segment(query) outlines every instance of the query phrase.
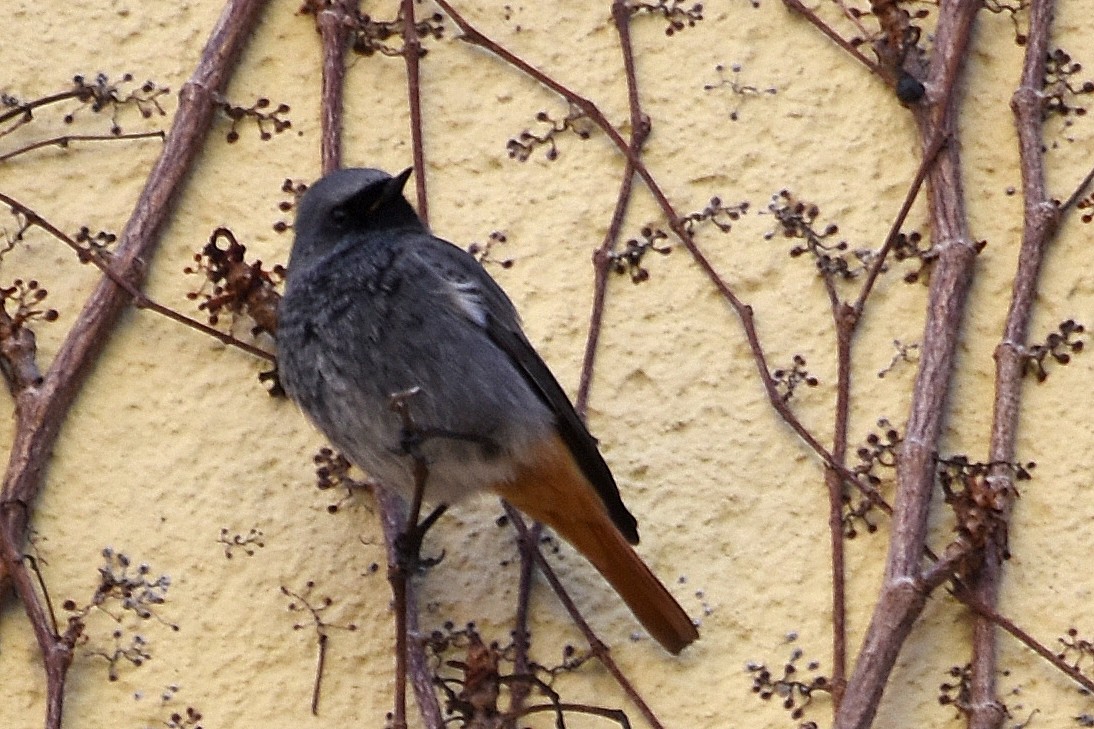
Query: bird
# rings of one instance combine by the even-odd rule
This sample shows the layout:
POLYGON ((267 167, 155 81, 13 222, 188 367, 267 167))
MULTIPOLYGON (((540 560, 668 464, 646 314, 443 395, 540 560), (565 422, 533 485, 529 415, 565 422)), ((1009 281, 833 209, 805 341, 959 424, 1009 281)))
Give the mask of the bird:
POLYGON ((285 392, 338 450, 375 480, 411 499, 416 487, 416 462, 425 464, 424 500, 447 505, 476 493, 492 492, 563 537, 598 570, 652 637, 669 652, 676 655, 699 637, 688 614, 632 548, 639 540, 636 520, 622 501, 616 482, 595 441, 554 375, 526 338, 515 305, 473 255, 431 233, 402 193, 413 167, 395 176, 373 168, 343 168, 318 179, 299 199, 276 336, 278 375, 285 392), (391 410, 392 398, 402 394, 418 435, 409 449, 406 420, 391 410))

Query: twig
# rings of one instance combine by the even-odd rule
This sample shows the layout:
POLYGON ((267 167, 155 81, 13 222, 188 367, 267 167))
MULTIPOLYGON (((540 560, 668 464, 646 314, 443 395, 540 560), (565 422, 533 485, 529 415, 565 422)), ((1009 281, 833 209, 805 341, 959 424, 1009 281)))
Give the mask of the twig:
POLYGON ((838 34, 799 0, 783 0, 784 5, 791 11, 800 15, 813 25, 823 34, 854 58, 865 66, 872 72, 892 85, 895 81, 890 74, 881 66, 864 55, 853 45, 838 34))
POLYGON ((422 54, 421 42, 416 29, 414 0, 402 0, 401 5, 404 44, 402 52, 407 72, 407 83, 413 155, 414 173, 418 215, 428 229, 429 217, 425 167, 420 94, 420 58, 422 54))
POLYGON ((55 146, 66 148, 73 142, 82 141, 104 141, 127 140, 154 138, 165 139, 166 134, 162 131, 136 133, 97 135, 66 135, 38 141, 7 153, 0 156, 0 163, 5 162, 15 157, 44 147, 55 146))
POLYGON ((86 259, 94 265, 111 281, 131 297, 133 305, 139 309, 145 309, 156 313, 215 338, 224 344, 236 347, 248 353, 271 362, 275 361, 275 355, 218 330, 201 321, 187 316, 154 301, 137 288, 136 284, 117 272, 113 256, 109 261, 95 251, 89 251, 32 209, 4 193, 0 191, 0 201, 16 212, 24 216, 29 224, 39 227, 74 250, 82 260, 86 259))
POLYGON ((327 650, 329 642, 329 636, 325 633, 321 633, 318 638, 318 643, 319 647, 317 659, 316 674, 316 679, 313 685, 313 694, 310 708, 312 716, 318 716, 318 708, 321 695, 321 679, 324 674, 327 650))
MULTIPOLYGON (((865 304, 882 269, 886 258, 898 235, 945 138, 941 133, 936 133, 934 141, 923 158, 885 241, 873 259, 855 302, 850 304, 838 299, 833 275, 825 274, 824 281, 832 304, 831 309, 836 332, 837 380, 832 459, 846 469, 846 459, 850 409, 852 345, 865 304)), ((843 499, 844 480, 838 470, 829 465, 825 470, 825 480, 829 497, 829 525, 832 566, 833 664, 831 683, 833 706, 838 711, 846 685, 847 655, 843 499)))
MULTIPOLYGON (((946 138, 938 131, 923 158, 885 241, 873 259, 855 302, 850 305, 838 298, 833 275, 825 274, 824 281, 830 300, 837 341, 837 392, 832 453, 832 459, 846 471, 847 433, 849 428, 852 347, 855 334, 867 300, 912 206, 931 167, 946 138)), ((843 522, 842 518, 844 481, 840 470, 828 464, 824 473, 829 496, 829 525, 832 560, 833 587, 833 671, 831 679, 833 705, 838 710, 846 683, 846 608, 843 522)))
MULTIPOLYGON (((599 340, 601 334, 608 282, 612 263, 611 253, 617 243, 633 188, 634 166, 629 157, 625 162, 620 188, 609 226, 601 245, 593 252, 594 290, 589 327, 577 393, 575 399, 575 409, 583 418, 586 413, 599 340)), ((637 77, 630 34, 630 12, 624 0, 615 0, 612 4, 612 15, 619 39, 628 89, 628 96, 631 119, 631 136, 629 145, 634 157, 638 155, 650 131, 650 127, 641 109, 637 86, 637 77)), ((527 609, 530 592, 532 567, 538 554, 542 524, 534 523, 531 528, 520 537, 521 573, 517 623, 517 656, 513 666, 516 673, 527 673, 527 609)), ((518 683, 511 690, 510 714, 517 715, 521 709, 529 688, 518 683)))
MULTIPOLYGON (((43 658, 47 679, 46 727, 56 729, 61 726, 65 677, 71 661, 71 646, 58 639, 22 562, 22 549, 33 503, 42 486, 45 465, 70 407, 131 296, 107 277, 93 291, 38 387, 26 387, 16 394, 14 438, 0 496, 0 548, 7 574, 0 576, 0 595, 13 583, 32 623, 43 658)), ((262 7, 264 0, 229 0, 210 36, 194 74, 180 92, 180 103, 168 139, 120 238, 115 260, 116 269, 136 287, 144 279, 145 268, 178 194, 213 120, 216 94, 222 92, 262 7)))
POLYGON ((324 175, 342 167, 342 140, 344 97, 345 57, 349 31, 348 21, 351 13, 351 4, 346 0, 332 0, 316 12, 316 22, 322 41, 322 91, 320 115, 321 129, 321 170, 324 175))
MULTIPOLYGON (((599 638, 588 624, 557 576, 538 548, 538 544, 533 546, 536 564, 571 617, 588 642, 592 652, 612 676, 653 729, 665 729, 652 710, 611 657, 610 650, 599 638)), ((506 513, 521 539, 530 542, 530 532, 521 515, 514 507, 503 501, 506 513)))
MULTIPOLYGON (((554 703, 530 707, 521 712, 521 716, 526 716, 535 713, 552 712, 560 716, 565 712, 578 713, 605 718, 615 722, 623 729, 630 729, 630 724, 625 714, 621 711, 584 704, 579 704, 563 702, 554 703)), ((556 726, 561 725, 556 722, 556 726)))
MULTIPOLYGON (((329 644, 330 635, 328 631, 332 628, 337 628, 351 631, 356 629, 356 624, 342 625, 336 625, 325 621, 320 613, 333 603, 329 597, 317 606, 312 604, 310 600, 310 592, 315 583, 309 581, 303 593, 294 592, 282 584, 280 589, 282 594, 294 600, 289 606, 289 611, 305 611, 310 614, 312 624, 316 632, 318 645, 316 671, 310 708, 313 716, 318 716, 318 711, 329 644)), ((307 623, 297 623, 293 629, 301 629, 307 626, 307 623)))
MULTIPOLYGON (((421 560, 422 540, 430 527, 447 508, 445 504, 438 505, 423 521, 419 520, 429 474, 427 461, 418 448, 425 433, 427 438, 434 435, 429 428, 419 428, 410 412, 409 401, 421 391, 417 387, 390 395, 390 409, 401 419, 404 454, 411 458, 413 463, 414 489, 410 506, 402 520, 402 525, 392 536, 389 554, 388 579, 392 586, 396 624, 394 709, 392 723, 393 729, 406 729, 406 686, 410 639, 411 605, 408 598, 408 586, 414 573, 422 566, 434 564, 440 560, 421 560)), ((415 604, 413 616, 415 636, 417 609, 415 604)), ((445 433, 439 437, 459 437, 445 433)), ((401 511, 401 503, 391 505, 401 511)))
POLYGON ((637 76, 630 33, 630 9, 623 0, 615 0, 612 4, 612 14, 619 39, 628 91, 631 131, 628 147, 631 152, 627 157, 614 210, 603 241, 593 255, 594 277, 594 291, 589 327, 575 404, 576 411, 583 416, 586 412, 588 400, 602 326, 608 283, 612 265, 612 253, 617 243, 633 188, 635 168, 632 158, 637 158, 651 130, 649 121, 642 111, 637 86, 637 76))
MULTIPOLYGON (((832 654, 833 668, 831 680, 833 706, 838 709, 846 682, 847 653, 845 545, 843 515, 844 503, 843 499, 844 483, 838 471, 830 467, 825 469, 825 481, 829 497, 829 527, 832 568, 832 654)), ((850 407, 851 365, 851 351, 856 322, 852 307, 839 301, 831 307, 836 333, 837 355, 837 382, 832 455, 835 461, 845 466, 846 462, 850 407)), ((834 276, 824 275, 825 281, 831 281, 834 276)))
MULTIPOLYGON (((532 665, 528 656, 530 633, 528 629, 529 611, 535 564, 535 557, 544 526, 538 522, 534 522, 524 536, 518 535, 518 547, 521 561, 518 585, 518 596, 513 635, 514 646, 513 673, 519 675, 531 675, 532 665)), ((515 718, 521 714, 532 686, 525 682, 516 682, 510 686, 510 700, 507 715, 514 718, 506 724, 509 729, 515 729, 515 718)))
POLYGON ((1094 680, 1050 650, 1013 622, 986 605, 979 603, 973 595, 963 588, 953 590, 953 594, 967 606, 979 615, 988 619, 1077 683, 1089 693, 1094 693, 1094 680))
POLYGON ((898 213, 882 246, 874 257, 868 270, 866 278, 853 307, 857 319, 861 316, 868 298, 878 277, 884 268, 887 257, 898 237, 900 232, 926 178, 938 155, 948 141, 948 137, 938 130, 928 145, 898 213))
MULTIPOLYGON (((1046 250, 1057 228, 1060 210, 1048 195, 1045 180, 1043 141, 1043 110, 1044 60, 1048 54, 1053 0, 1032 0, 1030 6, 1030 24, 1021 81, 1010 103, 1016 117, 1021 162, 1024 205, 1024 228, 1012 290, 1012 299, 1000 342, 995 351, 996 377, 989 463, 1014 463, 1029 322, 1037 291, 1037 281, 1046 250)), ((969 729, 998 729, 1007 712, 996 693, 997 659, 995 621, 980 613, 974 623, 971 667, 969 729)), ((998 602, 1001 575, 1006 552, 1006 529, 996 528, 987 540, 977 569, 965 578, 968 590, 978 604, 994 610, 998 602)), ((1008 523, 1016 492, 1012 468, 996 465, 985 479, 999 510, 994 516, 1002 524, 1008 523)))
POLYGON ((34 109, 71 98, 79 98, 87 91, 82 88, 74 88, 62 92, 39 98, 12 108, 0 114, 0 125, 19 116, 27 117, 31 115, 34 109))
MULTIPOLYGON (((834 724, 837 729, 866 729, 871 723, 900 650, 927 598, 916 586, 921 573, 930 500, 934 484, 934 462, 959 329, 971 280, 976 249, 967 232, 958 145, 948 144, 928 176, 931 227, 940 256, 932 275, 920 361, 897 473, 898 486, 883 586, 834 724)), ((941 4, 927 88, 941 89, 944 93, 914 108, 926 147, 939 133, 947 137, 954 131, 956 102, 951 90, 963 63, 977 3, 954 2, 941 4)))
MULTIPOLYGON (((434 691, 433 674, 422 641, 415 639, 406 641, 404 678, 409 677, 424 725, 429 729, 442 729, 445 725, 441 708, 434 691)), ((398 545, 407 523, 406 506, 402 499, 392 491, 381 486, 373 489, 377 501, 390 573, 391 565, 397 565, 400 559, 398 545)), ((413 580, 407 579, 402 582, 402 596, 395 592, 397 632, 401 620, 405 636, 417 636, 420 631, 418 619, 419 613, 418 589, 413 580), (400 607, 397 603, 401 597, 403 603, 400 617, 400 607)), ((397 589, 393 582, 393 591, 397 589)))
POLYGON ((1083 179, 1066 201, 1060 205, 1061 214, 1068 211, 1082 199, 1084 193, 1094 181, 1094 168, 1092 168, 1083 179))

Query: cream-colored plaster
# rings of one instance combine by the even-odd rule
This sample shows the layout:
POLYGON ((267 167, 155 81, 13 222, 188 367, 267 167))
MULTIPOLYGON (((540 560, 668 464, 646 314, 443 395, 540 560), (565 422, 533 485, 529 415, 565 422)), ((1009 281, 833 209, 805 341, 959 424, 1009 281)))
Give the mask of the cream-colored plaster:
MULTIPOLYGON (((186 705, 201 709, 205 728, 382 726, 390 706, 392 622, 378 526, 368 497, 356 497, 332 517, 325 509, 338 495, 315 490, 311 456, 323 442, 288 402, 269 398, 256 378, 263 364, 146 311, 127 312, 64 426, 32 524, 52 602, 89 599, 104 546, 111 546, 173 578, 162 618, 139 624, 154 657, 139 669, 124 663, 114 683, 89 648, 109 649, 113 621, 95 613, 69 676, 65 727, 156 727, 186 705), (278 588, 306 589, 335 600, 326 618, 358 629, 332 632, 319 717, 309 713, 317 643, 278 588), (263 531, 265 547, 225 559, 219 529, 263 531), (157 696, 169 684, 179 688, 166 706, 157 696)), ((775 416, 762 395, 741 327, 683 249, 646 259, 652 278, 640 285, 612 277, 589 418, 642 530, 642 554, 699 621, 702 639, 675 659, 648 640, 594 571, 565 544, 549 556, 615 657, 669 727, 793 727, 785 711, 752 695, 745 664, 764 660, 776 671, 795 645, 830 672, 827 501, 818 462, 775 416)), ((795 410, 824 441, 830 438, 835 361, 826 295, 806 260, 790 261, 764 210, 771 195, 784 187, 816 203, 856 247, 878 246, 916 168, 914 125, 879 83, 776 1, 718 2, 706 2, 704 21, 669 38, 661 21, 647 16, 632 24, 642 98, 654 125, 644 158, 680 212, 702 208, 713 194, 753 206, 728 237, 704 227, 697 238, 721 274, 752 307, 771 364, 779 367, 801 352, 823 385, 794 396, 795 410), (779 93, 742 98, 703 88, 741 62, 741 80, 779 93)), ((561 137, 559 160, 510 161, 504 147, 544 109, 561 116, 567 107, 549 92, 478 49, 459 43, 448 20, 444 41, 426 41, 422 88, 432 227, 463 245, 503 230, 509 241, 495 252, 516 265, 489 268, 520 307, 530 336, 571 393, 576 389, 592 293, 589 260, 610 219, 623 162, 605 138, 561 137)), ((292 129, 265 143, 246 125, 235 145, 224 142, 227 122, 218 120, 152 261, 147 291, 158 301, 194 314, 185 295, 197 282, 181 272, 217 225, 228 225, 266 263, 285 261, 291 236, 273 233, 282 179, 311 180, 318 170, 319 38, 296 0, 272 1, 230 85, 228 97, 245 105, 260 95, 291 105, 292 129)), ((1093 584, 1087 562, 1094 442, 1094 358, 1084 355, 1026 390, 1019 452, 1039 465, 1017 504, 1002 599, 1003 611, 1050 646, 1072 625, 1091 635, 1093 584)), ((981 15, 963 87, 962 140, 971 228, 989 244, 980 258, 963 332, 943 448, 983 459, 991 414, 992 353, 1006 309, 1022 223, 1014 129, 1008 106, 1021 57, 1006 16, 981 15)), ((125 129, 164 128, 218 13, 220 2, 34 3, 6 0, 0 90, 28 99, 62 89, 74 73, 130 73, 171 87, 166 118, 121 117, 125 129)), ((517 53, 592 99, 616 122, 627 120, 627 100, 608 3, 459 3, 470 20, 517 53)), ((65 229, 121 230, 160 144, 144 140, 41 150, 0 166, 0 187, 65 229)), ((474 621, 489 640, 507 641, 516 591, 515 547, 492 499, 454 507, 428 539, 446 558, 422 581, 423 629, 474 621)), ((882 277, 855 345, 852 441, 858 443, 881 416, 903 424, 915 369, 903 364, 878 380, 893 355, 892 340, 919 341, 926 287, 882 277)), ((953 711, 936 703, 947 668, 967 661, 969 618, 939 592, 901 654, 875 726, 953 726, 953 711)), ((346 162, 400 170, 411 162, 402 60, 352 58, 346 96, 346 162)), ((61 319, 35 329, 47 364, 98 277, 53 241, 35 233, 0 262, 0 286, 17 277, 42 280, 61 319)), ((1094 326, 1094 277, 1088 264, 1090 227, 1069 219, 1046 263, 1033 330, 1040 337, 1067 316, 1094 326)), ((0 726, 25 729, 42 723, 44 684, 32 632, 16 600, 0 607, 0 726)), ((1063 677, 1008 639, 1001 637, 1004 696, 1017 722, 1036 709, 1035 725, 1061 727, 1092 707, 1063 677)), ((881 572, 888 524, 847 545, 851 655, 869 619, 881 572)), ((1091 122, 1050 123, 1049 181, 1062 197, 1091 166, 1091 122)), ((537 660, 551 666, 578 635, 547 588, 537 584, 532 618, 537 660)), ((555 682, 565 700, 615 707, 624 701, 605 672, 592 664, 555 682)), ((1091 67, 1092 3, 1062 3, 1057 42, 1091 67)), ((68 131, 102 132, 106 124, 84 112, 72 129, 44 111, 36 122, 0 140, 0 150, 68 131)), ((656 207, 637 183, 623 235, 660 220, 656 207)), ((934 542, 943 545, 952 525, 946 512, 934 508, 934 542)), ((805 718, 831 723, 822 697, 805 718)), ((367 3, 367 13, 390 17, 395 3, 367 3)), ((568 726, 605 726, 604 720, 574 716, 568 726)), ((0 417, 0 442, 10 442, 12 420, 0 417)))

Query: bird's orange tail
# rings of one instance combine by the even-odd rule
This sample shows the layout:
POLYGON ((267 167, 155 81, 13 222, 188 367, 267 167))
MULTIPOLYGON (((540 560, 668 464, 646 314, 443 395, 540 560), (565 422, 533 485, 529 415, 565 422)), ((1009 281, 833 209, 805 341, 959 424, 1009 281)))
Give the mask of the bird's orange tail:
POLYGON ((569 542, 591 562, 621 597, 648 632, 670 653, 675 654, 698 638, 698 632, 688 616, 667 589, 649 569, 611 521, 596 491, 581 472, 561 439, 556 436, 544 443, 511 482, 495 484, 493 490, 530 517, 548 525, 569 542))

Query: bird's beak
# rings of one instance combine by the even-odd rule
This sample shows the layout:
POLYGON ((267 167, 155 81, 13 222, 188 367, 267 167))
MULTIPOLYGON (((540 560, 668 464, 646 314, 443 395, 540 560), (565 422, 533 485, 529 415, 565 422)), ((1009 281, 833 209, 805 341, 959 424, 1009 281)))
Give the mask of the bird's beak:
POLYGON ((414 170, 414 167, 409 167, 387 182, 380 202, 381 205, 395 198, 396 196, 401 195, 406 183, 414 170))
MULTIPOLYGON (((409 167, 391 179, 384 183, 379 196, 375 198, 368 204, 367 213, 370 214, 383 207, 402 194, 402 191, 409 177, 413 171, 413 167, 409 167)), ((376 186, 370 186, 357 194, 365 194, 367 199, 372 196, 367 194, 374 190, 376 186)))

